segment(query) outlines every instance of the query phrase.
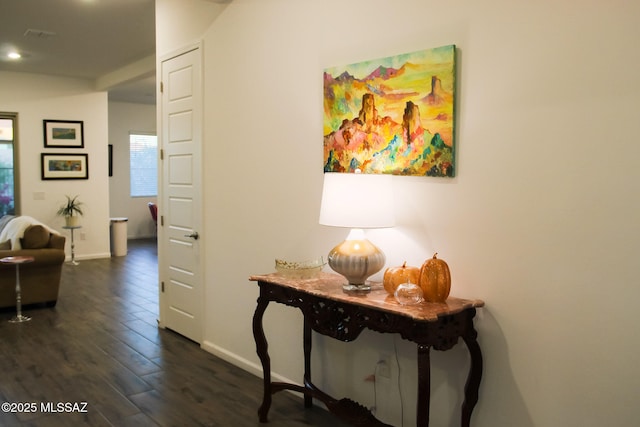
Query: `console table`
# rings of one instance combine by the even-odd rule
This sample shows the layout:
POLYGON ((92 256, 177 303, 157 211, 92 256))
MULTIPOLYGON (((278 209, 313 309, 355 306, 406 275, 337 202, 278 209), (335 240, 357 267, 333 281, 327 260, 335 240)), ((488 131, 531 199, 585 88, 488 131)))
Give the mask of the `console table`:
POLYGON ((305 407, 311 407, 313 397, 323 402, 333 414, 355 426, 387 426, 377 419, 363 406, 347 398, 337 400, 318 389, 311 381, 311 351, 312 331, 346 342, 354 341, 365 328, 384 333, 398 333, 401 337, 417 344, 418 381, 417 426, 424 427, 429 426, 430 380, 430 349, 449 350, 462 338, 468 348, 471 363, 465 387, 464 399, 461 410, 461 427, 469 427, 472 411, 477 402, 482 373, 482 356, 473 322, 477 307, 484 307, 484 302, 480 300, 468 300, 451 297, 444 303, 425 303, 415 306, 402 306, 386 293, 381 283, 374 283, 369 293, 345 293, 342 288, 344 277, 335 274, 322 272, 314 279, 301 280, 288 278, 276 273, 251 276, 249 280, 257 282, 260 291, 253 319, 253 332, 258 354, 263 368, 263 400, 258 412, 260 422, 267 422, 273 393, 286 389, 303 393, 305 407), (263 316, 268 305, 272 301, 299 308, 304 316, 303 341, 304 363, 304 385, 300 385, 271 381, 271 371, 267 340, 263 328, 263 316))

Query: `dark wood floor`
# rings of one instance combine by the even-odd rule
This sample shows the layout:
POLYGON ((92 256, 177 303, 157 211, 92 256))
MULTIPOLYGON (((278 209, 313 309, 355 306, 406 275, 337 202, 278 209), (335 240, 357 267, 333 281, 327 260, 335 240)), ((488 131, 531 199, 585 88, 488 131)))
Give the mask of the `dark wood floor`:
POLYGON ((6 412, 5 405, 0 415, 0 426, 221 426, 225 427, 264 426, 344 426, 321 408, 304 409, 301 399, 288 393, 278 393, 274 398, 268 425, 257 422, 257 409, 261 400, 261 379, 219 359, 201 349, 198 345, 170 331, 158 329, 157 256, 154 239, 129 241, 129 254, 124 257, 82 261, 76 267, 65 263, 59 301, 55 308, 28 308, 23 312, 33 318, 29 323, 13 324, 6 321, 15 313, 10 310, 0 311, 0 403, 8 402, 21 412, 6 412), (66 409, 87 411, 66 413, 66 409))

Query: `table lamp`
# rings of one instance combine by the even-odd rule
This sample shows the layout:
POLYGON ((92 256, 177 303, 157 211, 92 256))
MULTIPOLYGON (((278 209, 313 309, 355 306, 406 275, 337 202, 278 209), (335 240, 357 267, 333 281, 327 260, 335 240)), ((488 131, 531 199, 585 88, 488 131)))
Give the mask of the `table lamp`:
POLYGON ((367 282, 367 278, 384 268, 386 258, 383 252, 366 238, 364 229, 392 227, 395 221, 393 209, 392 176, 379 174, 345 173, 325 173, 319 223, 323 225, 350 228, 350 232, 346 239, 331 250, 328 256, 329 266, 347 279, 347 283, 342 286, 345 291, 370 291, 370 286, 367 282))

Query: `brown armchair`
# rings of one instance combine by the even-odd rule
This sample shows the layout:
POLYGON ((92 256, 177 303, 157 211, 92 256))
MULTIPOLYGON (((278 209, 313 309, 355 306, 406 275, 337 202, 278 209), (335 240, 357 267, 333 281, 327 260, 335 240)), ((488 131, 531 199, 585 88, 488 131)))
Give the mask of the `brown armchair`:
MULTIPOLYGON (((20 265, 21 296, 23 305, 43 303, 51 307, 55 306, 57 302, 62 272, 62 267, 65 260, 65 237, 59 234, 51 233, 40 225, 33 225, 26 229, 21 240, 22 249, 12 250, 6 247, 8 242, 4 242, 5 248, 0 250, 0 258, 15 256, 34 256, 34 262, 20 265)), ((0 263, 0 307, 11 307, 16 305, 15 281, 16 275, 14 265, 0 263)))

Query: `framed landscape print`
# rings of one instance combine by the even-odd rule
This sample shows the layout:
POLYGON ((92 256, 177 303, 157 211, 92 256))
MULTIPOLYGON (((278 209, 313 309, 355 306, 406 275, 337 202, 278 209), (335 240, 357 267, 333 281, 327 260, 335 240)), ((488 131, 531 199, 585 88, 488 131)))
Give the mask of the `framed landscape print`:
POLYGON ((41 176, 42 180, 69 179, 88 179, 88 154, 41 153, 41 176))
POLYGON ((45 148, 84 148, 83 127, 83 122, 81 121, 43 120, 44 128, 44 144, 45 148))
POLYGON ((456 172, 454 131, 455 127, 455 45, 448 45, 354 64, 324 69, 324 172, 354 172, 423 176, 454 177, 456 172))

